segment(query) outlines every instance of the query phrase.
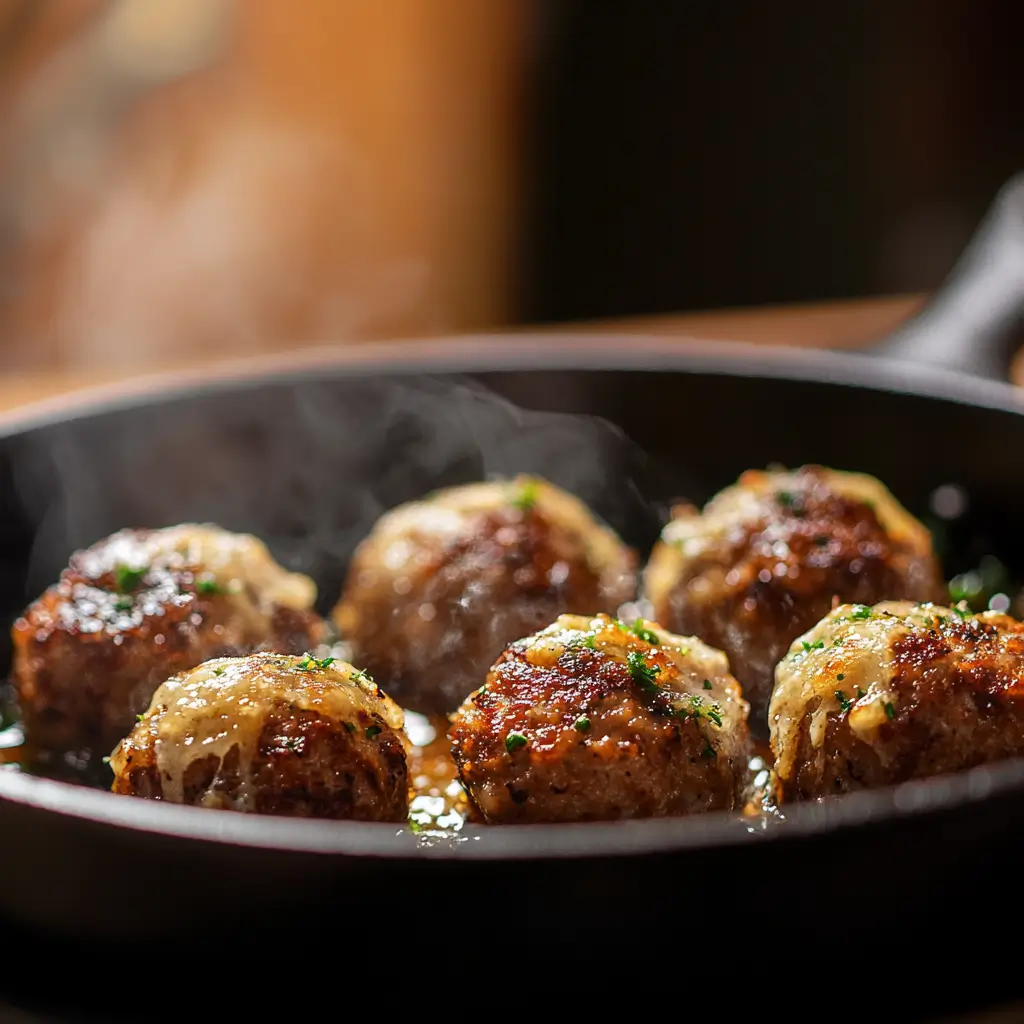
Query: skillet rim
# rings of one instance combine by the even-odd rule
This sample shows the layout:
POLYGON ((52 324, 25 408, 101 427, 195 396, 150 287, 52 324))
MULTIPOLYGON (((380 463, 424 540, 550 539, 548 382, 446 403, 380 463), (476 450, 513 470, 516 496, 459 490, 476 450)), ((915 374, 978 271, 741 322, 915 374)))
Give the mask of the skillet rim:
MULTIPOLYGON (((147 404, 246 389, 267 382, 300 384, 311 377, 506 372, 566 369, 698 373, 791 380, 896 393, 1024 415, 1024 396, 1015 385, 869 354, 682 337, 580 332, 482 334, 312 347, 284 354, 230 359, 195 370, 160 372, 45 399, 0 413, 0 437, 9 437, 57 424, 147 404)), ((468 826, 456 840, 422 841, 401 823, 332 822, 225 813, 137 800, 14 771, 0 771, 0 810, 7 803, 109 827, 242 847, 358 857, 496 860, 634 855, 806 837, 885 820, 900 819, 979 803, 994 795, 1024 788, 1024 757, 957 773, 790 807, 783 822, 716 812, 688 818, 512 826, 468 826), (482 834, 500 836, 500 841, 477 842, 482 834)))

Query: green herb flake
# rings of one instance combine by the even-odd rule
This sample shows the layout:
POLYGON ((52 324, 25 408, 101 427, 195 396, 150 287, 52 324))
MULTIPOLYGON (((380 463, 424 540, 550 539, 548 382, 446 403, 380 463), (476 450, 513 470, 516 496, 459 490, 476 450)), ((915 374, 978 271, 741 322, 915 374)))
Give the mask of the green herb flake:
POLYGON ((144 720, 145 716, 143 713, 141 713, 136 715, 136 723, 140 723, 144 720))
POLYGON ((794 503, 794 497, 792 493, 787 491, 780 491, 776 493, 776 499, 779 504, 784 507, 793 507, 794 503))
POLYGON ((659 637, 653 632, 645 628, 643 618, 637 618, 634 622, 631 631, 639 638, 652 645, 660 645, 659 637))
POLYGON ((721 709, 715 701, 705 705, 702 695, 696 694, 690 694, 682 698, 683 706, 677 708, 677 715, 681 718, 706 719, 721 727, 723 723, 721 709))
POLYGON ((850 616, 851 619, 856 620, 866 620, 870 618, 873 610, 868 606, 864 605, 856 605, 850 616))
POLYGON ((148 571, 148 565, 137 569, 127 565, 121 564, 115 568, 115 587, 118 592, 125 594, 135 590, 148 571))
POLYGON ((423 826, 418 822, 410 818, 408 821, 407 825, 410 831, 415 834, 420 834, 423 830, 423 826))
POLYGON ((566 643, 566 650, 576 650, 582 647, 586 647, 590 649, 594 649, 594 641, 595 635, 593 632, 579 631, 566 643))
POLYGON ((703 679, 703 689, 708 690, 712 690, 712 685, 709 679, 703 679))
POLYGON ((346 720, 343 724, 346 730, 351 733, 355 732, 356 728, 355 724, 347 721, 346 720))
POLYGON ((842 682, 845 678, 845 674, 841 673, 838 673, 836 677, 838 681, 842 682))
POLYGON ((710 744, 706 740, 706 746, 702 752, 702 756, 706 759, 714 758, 717 756, 715 751, 710 744))
POLYGON ((133 608, 134 602, 130 596, 122 596, 116 601, 114 606, 116 611, 128 611, 133 608))
POLYGON ((845 712, 849 711, 852 706, 851 701, 846 696, 842 690, 835 690, 835 696, 840 706, 841 711, 845 713, 845 712))
POLYGON ((381 733, 382 729, 380 726, 372 725, 366 728, 365 733, 366 738, 371 740, 377 737, 381 733))
POLYGON ((661 670, 659 666, 650 664, 646 659, 644 653, 637 651, 632 651, 627 654, 627 662, 633 679, 642 690, 649 693, 658 693, 662 690, 655 681, 661 670))
POLYGON ((952 610, 962 621, 971 617, 972 613, 965 600, 955 605, 952 610))
POLYGON ((589 730, 591 723, 589 718, 585 716, 580 716, 574 723, 574 729, 579 732, 585 732, 589 730))
POLYGON ((527 745, 528 741, 526 736, 517 732, 510 732, 505 740, 505 745, 506 751, 510 754, 527 745))
POLYGON ((817 535, 812 539, 815 545, 822 548, 826 547, 830 542, 829 536, 821 535, 817 535))
POLYGON ((289 737, 285 739, 284 746, 287 750, 297 753, 301 745, 301 738, 297 737, 289 737))
MULTIPOLYGON (((295 667, 299 670, 312 672, 317 669, 327 669, 336 659, 333 657, 327 657, 323 659, 317 659, 307 652, 295 667)), ((356 679, 360 678, 359 670, 354 670, 352 674, 356 679)))
POLYGON ((819 639, 813 643, 806 641, 802 641, 802 649, 805 654, 813 650, 824 649, 824 639, 819 639))
POLYGON ((889 702, 884 702, 883 706, 887 717, 889 720, 893 720, 895 718, 896 714, 893 704, 889 702))
POLYGON ((102 763, 105 765, 109 765, 111 761, 111 757, 108 755, 102 757, 102 763))
POLYGON ((222 594, 227 592, 225 588, 215 580, 205 579, 195 581, 195 588, 197 593, 203 595, 213 595, 222 594))
POLYGON ((523 483, 511 500, 511 504, 524 513, 529 511, 535 506, 538 496, 538 482, 533 480, 529 480, 523 483))
POLYGON ((219 667, 214 670, 213 674, 218 677, 224 675, 227 670, 223 667, 219 667))
POLYGON ((866 692, 862 688, 858 687, 857 692, 857 700, 861 699, 866 696, 866 692))

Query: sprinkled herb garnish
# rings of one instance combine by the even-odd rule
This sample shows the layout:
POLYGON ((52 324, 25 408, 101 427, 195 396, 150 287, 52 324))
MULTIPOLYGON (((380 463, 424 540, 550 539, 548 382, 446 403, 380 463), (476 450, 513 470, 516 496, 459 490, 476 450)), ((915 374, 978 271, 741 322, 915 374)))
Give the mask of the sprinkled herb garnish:
POLYGON ((706 745, 702 753, 702 757, 708 759, 716 757, 716 753, 708 741, 706 740, 706 745))
POLYGON ((297 752, 301 744, 301 738, 297 737, 289 737, 285 739, 284 747, 290 751, 297 752))
POLYGON ((776 498, 779 504, 784 507, 792 507, 794 503, 794 498, 791 492, 785 491, 780 491, 776 493, 776 498))
POLYGON ((346 730, 351 733, 355 732, 356 728, 355 724, 350 722, 346 721, 343 724, 346 730))
POLYGON ((637 637, 646 642, 655 645, 661 644, 657 634, 645 628, 643 618, 637 618, 632 625, 631 630, 637 637))
POLYGON ((830 541, 828 537, 824 535, 816 535, 813 539, 814 544, 819 547, 826 547, 830 541))
POLYGON ((505 748, 508 753, 512 753, 524 746, 528 743, 527 737, 520 733, 516 732, 510 732, 506 738, 505 743, 505 748))
POLYGON ((589 718, 585 716, 580 716, 574 723, 574 730, 581 732, 585 732, 589 730, 591 724, 589 718))
POLYGON ((849 711, 852 706, 851 701, 846 696, 842 690, 835 690, 835 696, 840 705, 841 711, 845 712, 849 711))
POLYGON ((627 654, 627 661, 632 677, 641 689, 649 693, 658 693, 662 690, 654 680, 661 670, 659 666, 648 663, 643 652, 632 651, 627 654))
POLYGON ((837 647, 842 646, 844 642, 842 638, 837 638, 833 640, 832 646, 837 647))
POLYGON ((824 643, 823 639, 819 639, 813 643, 806 641, 802 641, 802 649, 805 654, 813 650, 822 649, 824 648, 824 643))
POLYGON ((703 679, 703 688, 706 690, 712 690, 712 685, 709 679, 703 679))
POLYGON ((108 755, 104 755, 101 760, 104 765, 109 765, 112 758, 108 755))
POLYGON ((412 833, 417 834, 421 833, 423 830, 423 826, 418 822, 410 818, 408 821, 407 826, 412 833))
POLYGON ((838 682, 839 681, 843 681, 846 675, 842 673, 838 673, 836 677, 838 682))
POLYGON ((146 716, 142 713, 136 715, 136 722, 142 722, 146 716))
POLYGON ((870 618, 873 610, 868 606, 864 605, 856 605, 850 616, 851 619, 856 620, 866 620, 870 618))
POLYGON ((372 725, 366 728, 365 733, 367 739, 373 739, 380 734, 382 730, 380 726, 372 725))
POLYGON ((718 726, 722 726, 721 708, 715 701, 705 705, 702 695, 695 694, 688 694, 680 699, 684 706, 677 708, 677 715, 682 718, 706 718, 718 726))
POLYGON ((136 568, 121 564, 115 568, 115 587, 121 593, 128 593, 134 591, 148 571, 148 566, 136 568))
POLYGON ((866 692, 862 688, 858 687, 857 692, 857 700, 861 699, 866 696, 866 692))
POLYGON ((594 650, 594 642, 595 634, 592 632, 578 631, 568 642, 566 645, 567 650, 574 650, 584 646, 594 650))
POLYGON ((889 720, 893 720, 896 714, 894 707, 891 702, 884 702, 883 706, 887 717, 889 720))
POLYGON ((536 481, 530 480, 524 482, 512 499, 511 504, 522 512, 526 512, 532 509, 536 503, 538 495, 538 486, 536 481))
POLYGON ((226 671, 224 667, 219 667, 215 669, 213 675, 218 676, 222 676, 226 671))
POLYGON ((207 579, 203 579, 195 581, 195 588, 197 593, 205 595, 212 595, 226 593, 226 589, 215 580, 207 579))
POLYGON ((952 609, 957 616, 962 620, 965 620, 971 617, 972 613, 966 601, 957 603, 952 609))
MULTIPOLYGON (((303 671, 312 671, 316 669, 325 669, 331 665, 336 659, 333 657, 327 657, 323 659, 317 659, 307 653, 296 666, 297 669, 303 671)), ((352 674, 359 679, 359 670, 354 670, 352 674)))
POLYGON ((134 603, 132 598, 129 596, 122 596, 116 601, 114 606, 117 611, 127 611, 132 609, 134 603))

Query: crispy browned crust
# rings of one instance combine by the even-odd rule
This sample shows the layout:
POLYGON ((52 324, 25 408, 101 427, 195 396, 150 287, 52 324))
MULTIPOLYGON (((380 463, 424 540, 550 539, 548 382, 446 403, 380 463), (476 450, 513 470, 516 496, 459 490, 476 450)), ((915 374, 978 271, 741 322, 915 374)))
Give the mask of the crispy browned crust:
POLYGON ((1007 616, 989 614, 981 618, 936 617, 933 630, 915 629, 892 643, 893 718, 880 725, 870 741, 857 736, 849 726, 849 710, 828 713, 823 745, 816 749, 811 740, 811 715, 816 708, 810 706, 800 725, 792 775, 777 780, 780 799, 793 801, 818 798, 943 774, 1024 754, 1024 625, 1007 616))
MULTIPOLYGON (((725 653, 751 707, 750 727, 758 736, 767 736, 767 706, 772 694, 775 667, 794 639, 820 621, 837 602, 871 605, 883 600, 900 599, 940 603, 948 598, 940 566, 931 551, 922 551, 889 535, 870 506, 835 492, 824 479, 822 467, 804 466, 783 495, 769 494, 762 500, 762 516, 754 524, 738 524, 729 542, 688 564, 686 573, 668 591, 653 596, 653 616, 675 633, 696 635, 725 653)), ((665 542, 659 542, 651 559, 657 558, 665 542)), ((698 514, 693 510, 680 510, 683 515, 698 514)))
MULTIPOLYGON (((216 756, 190 761, 185 770, 183 803, 229 808, 243 783, 254 790, 255 813, 300 817, 404 822, 408 816, 408 782, 405 749, 395 732, 381 727, 377 735, 367 739, 367 728, 378 721, 361 711, 353 729, 315 712, 279 702, 267 707, 256 756, 247 773, 241 769, 237 745, 229 750, 222 765, 216 756)), ((112 789, 115 793, 164 800, 163 782, 157 763, 150 722, 133 732, 126 742, 125 770, 115 777, 112 789)))
MULTIPOLYGON (((481 818, 491 823, 591 821, 681 815, 735 807, 746 773, 746 757, 728 754, 746 750, 746 725, 742 722, 740 742, 726 745, 696 718, 679 718, 661 697, 642 691, 624 663, 587 647, 567 649, 552 666, 531 665, 521 644, 512 644, 498 659, 481 690, 471 695, 453 716, 449 736, 460 778, 481 818), (510 751, 506 744, 512 733, 529 738, 526 744, 510 751), (590 720, 585 732, 576 727, 581 718, 590 720)), ((648 653, 648 663, 667 671, 672 662, 656 648, 637 640, 631 646, 648 653)))
MULTIPOLYGON (((154 569, 146 574, 129 594, 118 593, 116 576, 98 557, 86 558, 78 552, 55 583, 13 624, 13 678, 27 734, 35 746, 51 750, 88 749, 106 753, 126 734, 163 679, 215 657, 241 655, 261 650, 300 654, 322 642, 325 624, 316 614, 278 606, 269 618, 240 614, 240 601, 255 600, 251 595, 201 594, 191 570, 154 569)), ((125 532, 141 538, 151 531, 123 531, 87 550, 93 555, 125 532)))
POLYGON ((353 648, 353 659, 379 680, 391 697, 406 707, 428 713, 451 712, 480 682, 506 643, 536 631, 564 612, 613 612, 635 593, 635 554, 623 548, 623 557, 632 570, 611 580, 603 578, 588 565, 579 539, 534 509, 522 510, 511 506, 470 518, 463 533, 451 543, 422 549, 424 569, 418 584, 405 594, 396 593, 391 575, 379 573, 368 586, 364 581, 367 565, 356 554, 335 617, 353 648))

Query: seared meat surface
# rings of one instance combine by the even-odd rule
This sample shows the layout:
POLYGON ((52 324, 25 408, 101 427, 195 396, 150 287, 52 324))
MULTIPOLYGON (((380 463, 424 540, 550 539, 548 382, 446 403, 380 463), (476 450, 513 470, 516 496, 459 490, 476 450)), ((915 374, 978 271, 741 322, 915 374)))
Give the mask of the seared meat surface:
POLYGON ((522 478, 452 488, 385 513, 355 554, 334 617, 343 637, 352 644, 354 661, 365 666, 402 705, 421 712, 450 712, 479 682, 507 643, 542 627, 562 612, 613 612, 635 593, 635 554, 609 529, 598 522, 578 499, 542 480, 522 478))
POLYGON ((157 689, 149 709, 112 754, 113 792, 179 803, 275 815, 402 822, 408 815, 408 785, 402 712, 366 674, 341 661, 260 653, 241 658, 214 659, 170 679, 157 689))
POLYGON ((1024 625, 1004 614, 989 611, 976 615, 936 605, 888 601, 874 606, 841 605, 795 643, 777 669, 775 691, 770 705, 771 741, 780 800, 810 799, 950 772, 1024 753, 1024 625))
POLYGON ((656 623, 639 621, 631 629, 607 616, 562 615, 553 625, 508 647, 490 671, 485 685, 469 696, 453 717, 449 735, 460 778, 472 802, 488 822, 562 822, 681 815, 736 807, 745 780, 748 758, 747 705, 723 655, 696 639, 672 635, 656 623))
POLYGON ((652 604, 654 617, 676 632, 696 635, 725 652, 751 706, 751 729, 760 737, 767 733, 766 708, 772 692, 774 667, 796 637, 815 625, 837 601, 871 604, 883 600, 944 601, 946 590, 928 531, 873 477, 806 466, 795 471, 748 471, 737 483, 716 495, 701 512, 692 507, 679 508, 665 528, 645 571, 645 592, 652 604))
POLYGON ((312 610, 317 588, 306 576, 285 571, 256 537, 230 533, 215 526, 188 524, 160 530, 124 530, 73 556, 58 583, 48 589, 13 625, 13 676, 28 737, 39 747, 52 750, 94 749, 105 753, 126 734, 163 679, 213 657, 248 653, 260 649, 299 653, 316 646, 323 638, 325 624, 312 610))

